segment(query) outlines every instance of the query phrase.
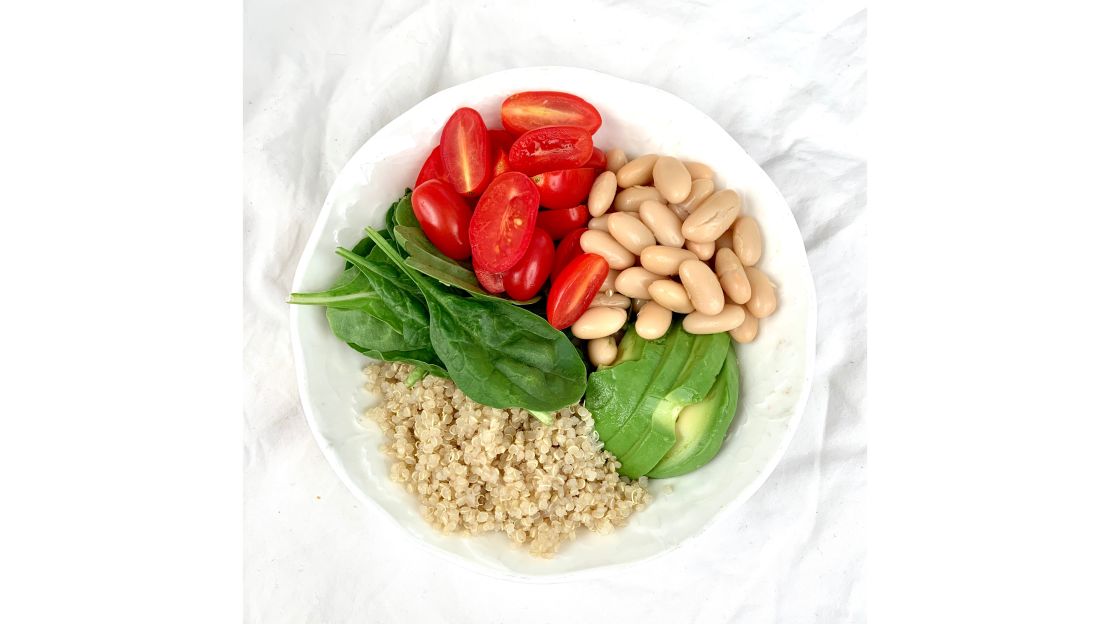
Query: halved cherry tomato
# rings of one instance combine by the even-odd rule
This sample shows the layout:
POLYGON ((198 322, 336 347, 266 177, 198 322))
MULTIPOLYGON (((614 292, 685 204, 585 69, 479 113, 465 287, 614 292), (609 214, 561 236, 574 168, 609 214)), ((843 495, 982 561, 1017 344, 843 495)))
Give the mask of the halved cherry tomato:
MULTIPOLYGON (((590 158, 593 152, 592 140, 588 132, 580 128, 561 126, 554 126, 531 130, 518 137, 509 151, 509 163, 513 170, 532 175, 550 171, 582 167, 590 158)), ((445 165, 448 160, 445 153, 445 165)))
POLYGON ((539 207, 539 191, 529 177, 519 172, 507 172, 494 179, 479 200, 471 219, 469 232, 474 264, 492 272, 504 272, 516 264, 526 252, 532 238, 539 207))
POLYGON ((512 135, 503 130, 489 130, 492 176, 495 177, 505 172, 510 170, 508 159, 508 152, 515 139, 512 135))
POLYGON ((537 229, 534 234, 527 250, 521 261, 504 274, 503 282, 505 290, 508 296, 516 300, 525 300, 534 296, 547 280, 552 266, 554 253, 554 244, 550 235, 542 229, 537 229))
POLYGON ((411 198, 414 213, 423 231, 436 248, 452 259, 463 260, 470 256, 469 225, 471 218, 471 209, 464 199, 448 183, 432 179, 416 187, 411 198))
POLYGON ((592 134, 598 130, 602 122, 601 117, 596 108, 580 97, 568 93, 551 91, 528 91, 514 94, 503 101, 501 109, 502 123, 507 130, 518 135, 537 128, 548 126, 571 126, 581 128, 592 134))
POLYGON ((474 271, 479 283, 483 289, 492 294, 498 294, 505 292, 504 279, 504 273, 494 273, 475 266, 474 271))
POLYGON ((575 230, 584 226, 590 217, 588 209, 584 204, 576 207, 552 210, 540 210, 537 221, 537 227, 546 231, 553 239, 558 240, 575 230))
POLYGON ((545 172, 532 177, 533 181, 539 189, 541 207, 552 209, 570 208, 583 202, 589 194, 597 174, 596 170, 591 168, 577 168, 545 172))
POLYGON ((587 228, 579 228, 565 235, 560 242, 555 252, 551 275, 556 276, 575 258, 584 253, 580 244, 580 239, 583 233, 587 231, 587 228))
POLYGON ((594 149, 590 159, 584 166, 604 170, 607 166, 607 158, 604 152, 599 147, 594 147, 594 149))
POLYGON ((487 132, 492 146, 501 146, 507 151, 515 141, 517 137, 503 129, 492 129, 487 132))
POLYGON ((587 253, 576 258, 555 277, 547 300, 547 318, 553 327, 561 330, 573 324, 588 308, 593 298, 599 291, 609 271, 609 265, 604 258, 597 254, 587 253))
POLYGON ((449 182, 444 171, 440 147, 437 145, 432 151, 427 158, 419 172, 413 188, 415 188, 427 181, 433 179, 449 182))
POLYGON ((449 119, 442 130, 440 146, 444 169, 447 178, 458 193, 474 196, 481 193, 488 184, 492 176, 489 160, 489 139, 486 127, 479 113, 472 108, 459 108, 449 119))

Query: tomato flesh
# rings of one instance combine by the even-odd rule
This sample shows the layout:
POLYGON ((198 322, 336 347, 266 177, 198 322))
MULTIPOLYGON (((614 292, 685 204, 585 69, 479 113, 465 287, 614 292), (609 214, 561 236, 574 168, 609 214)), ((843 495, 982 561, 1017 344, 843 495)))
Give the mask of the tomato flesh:
POLYGON ((515 139, 512 135, 503 130, 489 130, 490 146, 490 159, 493 178, 510 170, 508 158, 508 152, 515 139))
POLYGON ((519 262, 527 250, 532 238, 539 210, 539 191, 529 177, 519 172, 506 172, 494 179, 480 198, 470 221, 469 233, 474 264, 492 272, 505 272, 519 262))
POLYGON ((587 231, 587 228, 580 228, 572 231, 564 236, 557 247, 553 263, 551 275, 556 276, 574 259, 584 253, 580 244, 580 240, 583 233, 587 231))
POLYGON ((492 176, 489 158, 490 151, 488 132, 480 114, 472 108, 459 108, 449 119, 442 130, 440 147, 444 170, 447 178, 458 193, 473 196, 480 194, 488 184, 492 176))
POLYGON ((583 227, 587 222, 589 218, 588 208, 584 205, 579 205, 574 207, 554 210, 543 210, 538 214, 537 227, 546 231, 554 240, 559 240, 574 231, 583 227))
POLYGON ((474 266, 474 271, 479 283, 483 289, 492 294, 499 294, 505 292, 504 279, 504 274, 491 272, 474 266))
POLYGON ((581 128, 592 134, 600 128, 602 122, 601 117, 596 108, 580 97, 569 93, 552 91, 529 91, 514 94, 502 102, 501 115, 503 126, 511 132, 518 135, 534 129, 549 126, 571 126, 581 128))
POLYGON ((434 179, 449 182, 444 171, 440 147, 437 145, 429 155, 420 170, 413 188, 415 188, 427 181, 434 179))
POLYGON ((513 144, 509 151, 509 163, 512 169, 531 175, 558 170, 582 167, 590 158, 593 152, 592 138, 586 130, 574 127, 557 126, 540 128, 523 133, 513 144))
POLYGON ((604 152, 599 147, 594 147, 591 157, 584 166, 603 170, 607 168, 607 158, 604 152))
POLYGON ((571 169, 552 171, 539 174, 532 178, 539 190, 541 207, 552 209, 571 208, 583 202, 588 195, 597 176, 596 170, 592 168, 576 168, 571 169))
POLYGON ((456 260, 464 260, 470 256, 469 227, 471 216, 471 209, 464 199, 449 184, 433 178, 416 187, 411 198, 414 213, 424 233, 436 248, 449 257, 456 260))
POLYGON ((546 281, 550 273, 553 262, 554 252, 554 244, 550 235, 542 229, 536 229, 528 248, 521 261, 504 274, 503 282, 505 290, 508 296, 516 300, 525 300, 535 296, 546 281))
POLYGON ((609 266, 606 260, 597 254, 585 253, 572 260, 555 278, 548 296, 547 307, 548 322, 555 328, 561 330, 572 325, 586 311, 594 297, 599 291, 609 271, 609 266))

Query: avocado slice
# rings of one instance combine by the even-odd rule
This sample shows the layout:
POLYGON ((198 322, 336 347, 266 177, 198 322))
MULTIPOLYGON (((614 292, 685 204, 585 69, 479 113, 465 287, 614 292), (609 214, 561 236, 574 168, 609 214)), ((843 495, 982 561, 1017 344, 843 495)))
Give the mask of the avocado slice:
POLYGON ((665 351, 665 339, 646 341, 631 331, 626 333, 618 349, 618 361, 613 366, 595 371, 589 378, 585 403, 588 410, 593 414, 595 426, 601 440, 605 442, 618 432, 629 416, 633 413, 665 351))
POLYGON ((642 432, 640 438, 625 453, 617 455, 621 463, 620 473, 631 478, 637 478, 647 473, 672 449, 676 441, 676 420, 684 407, 703 401, 720 375, 722 369, 732 352, 730 337, 724 333, 693 336, 693 346, 679 374, 664 397, 654 405, 648 425, 642 432))
POLYGON ((719 451, 736 411, 739 393, 739 368, 735 357, 727 357, 721 372, 704 400, 684 408, 678 415, 674 430, 676 439, 673 446, 646 475, 652 478, 667 478, 686 474, 708 463, 719 451))

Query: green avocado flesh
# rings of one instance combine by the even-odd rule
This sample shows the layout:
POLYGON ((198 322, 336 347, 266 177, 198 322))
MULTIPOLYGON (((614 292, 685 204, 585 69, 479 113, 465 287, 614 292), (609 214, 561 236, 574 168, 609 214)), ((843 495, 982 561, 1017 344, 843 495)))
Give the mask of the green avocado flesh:
POLYGON ((719 451, 736 411, 739 392, 739 369, 734 357, 728 357, 716 381, 703 401, 686 407, 679 413, 675 427, 675 443, 671 448, 647 474, 650 478, 666 478, 686 474, 708 463, 719 451))

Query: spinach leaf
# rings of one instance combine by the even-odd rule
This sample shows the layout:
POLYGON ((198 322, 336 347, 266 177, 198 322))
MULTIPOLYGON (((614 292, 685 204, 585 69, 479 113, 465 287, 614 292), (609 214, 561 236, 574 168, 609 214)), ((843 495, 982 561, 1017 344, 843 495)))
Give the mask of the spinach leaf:
POLYGON ((391 231, 398 226, 411 227, 419 227, 419 223, 415 215, 412 205, 411 199, 412 191, 407 188, 405 194, 393 204, 387 212, 386 219, 386 228, 391 231))
POLYGON ((460 389, 475 402, 497 408, 519 407, 535 412, 551 412, 577 402, 585 391, 586 383, 585 366, 578 352, 567 337, 538 316, 506 301, 489 298, 460 296, 443 288, 408 265, 397 250, 380 240, 380 233, 367 229, 368 233, 396 266, 404 271, 423 293, 429 312, 429 331, 433 348, 460 389))

